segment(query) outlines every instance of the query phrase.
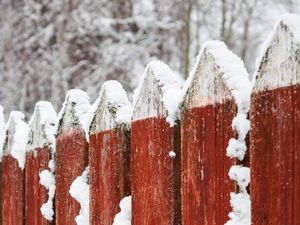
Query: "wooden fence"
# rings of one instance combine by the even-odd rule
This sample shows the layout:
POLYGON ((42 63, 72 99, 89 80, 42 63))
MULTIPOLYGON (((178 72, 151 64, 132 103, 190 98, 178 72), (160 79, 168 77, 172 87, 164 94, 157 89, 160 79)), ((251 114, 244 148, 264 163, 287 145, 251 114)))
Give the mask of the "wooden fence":
POLYGON ((255 81, 251 82, 242 61, 221 42, 213 41, 206 43, 200 53, 188 80, 184 82, 163 62, 150 62, 146 68, 141 81, 133 97, 133 106, 129 101, 123 87, 116 81, 108 81, 103 84, 98 99, 90 106, 88 95, 80 90, 70 90, 58 116, 49 102, 38 102, 28 126, 24 121, 24 115, 20 112, 11 112, 7 124, 3 126, 3 112, 0 106, 0 146, 3 150, 0 173, 1 224, 6 225, 97 225, 158 225, 196 225, 246 224, 293 225, 300 224, 300 34, 300 17, 290 14, 282 19, 267 42, 260 58, 255 81))

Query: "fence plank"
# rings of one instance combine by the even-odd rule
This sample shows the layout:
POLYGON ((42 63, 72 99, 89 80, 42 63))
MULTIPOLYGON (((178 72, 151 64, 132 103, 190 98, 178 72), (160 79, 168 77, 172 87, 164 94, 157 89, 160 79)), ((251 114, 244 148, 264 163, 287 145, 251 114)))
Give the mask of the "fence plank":
POLYGON ((243 63, 220 42, 214 41, 207 43, 199 54, 197 62, 191 75, 184 88, 185 95, 183 103, 181 117, 182 185, 182 224, 186 225, 193 224, 205 225, 218 224, 224 224, 228 219, 228 215, 230 211, 230 192, 236 192, 235 183, 229 179, 228 174, 230 167, 235 164, 235 160, 227 157, 226 152, 229 139, 235 136, 232 127, 232 122, 237 112, 236 102, 226 79, 235 76, 239 77, 249 84, 248 75, 244 68, 243 63))
POLYGON ((52 106, 50 102, 38 102, 35 107, 33 115, 29 123, 30 130, 29 133, 29 137, 27 146, 25 170, 25 198, 26 200, 25 205, 25 209, 26 225, 48 225, 52 222, 47 221, 43 216, 40 210, 42 206, 48 199, 48 194, 46 188, 41 185, 39 175, 43 170, 48 169, 48 165, 51 158, 51 151, 53 151, 53 146, 55 143, 54 133, 56 118, 56 113, 52 106))
POLYGON ((132 225, 158 224, 162 225, 181 224, 180 201, 180 130, 178 124, 170 128, 170 122, 172 126, 176 118, 172 114, 174 109, 170 107, 167 98, 177 99, 181 81, 178 77, 174 75, 167 65, 160 62, 151 62, 145 70, 144 77, 136 92, 134 99, 134 106, 131 136, 131 150, 132 194, 132 225))
POLYGON ((55 201, 55 225, 76 225, 75 218, 79 214, 80 206, 78 202, 70 195, 69 190, 72 183, 77 177, 81 175, 88 164, 88 144, 85 137, 84 123, 83 120, 84 115, 90 108, 88 97, 85 92, 73 89, 68 92, 62 109, 58 116, 59 118, 57 135, 56 140, 55 163, 56 190, 55 201))
POLYGON ((25 221, 24 211, 25 207, 24 200, 24 174, 23 169, 24 169, 26 145, 28 132, 28 127, 24 120, 24 116, 21 112, 13 111, 10 115, 7 126, 6 135, 4 146, 4 154, 2 164, 2 189, 3 197, 2 201, 3 209, 2 208, 3 225, 23 225, 25 221))
POLYGON ((5 126, 4 117, 3 108, 0 104, 0 188, 1 186, 0 191, 0 224, 2 225, 2 164, 3 150, 3 146, 5 138, 5 126))
POLYGON ((127 98, 126 93, 120 83, 113 81, 108 81, 103 84, 99 98, 94 104, 95 110, 90 131, 90 161, 90 221, 92 225, 100 225, 113 224, 113 220, 119 209, 119 203, 123 197, 130 195, 130 143, 130 124, 132 108, 127 98))
POLYGON ((250 143, 251 153, 250 157, 251 161, 251 184, 252 224, 267 224, 272 225, 279 224, 283 225, 288 224, 300 224, 300 160, 300 69, 300 16, 290 15, 283 18, 275 29, 272 37, 265 44, 265 50, 260 62, 255 85, 251 99, 251 109, 250 113, 251 123, 250 143))

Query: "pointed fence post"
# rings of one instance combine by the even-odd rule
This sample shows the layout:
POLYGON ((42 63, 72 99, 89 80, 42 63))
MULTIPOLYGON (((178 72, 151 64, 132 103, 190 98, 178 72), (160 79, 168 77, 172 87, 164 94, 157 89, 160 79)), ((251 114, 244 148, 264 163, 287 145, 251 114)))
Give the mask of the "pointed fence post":
POLYGON ((286 15, 278 24, 269 40, 265 43, 256 77, 256 81, 251 98, 251 109, 250 114, 251 124, 250 143, 251 153, 250 157, 251 161, 251 205, 252 225, 266 224, 271 225, 279 224, 283 225, 300 224, 300 124, 300 16, 292 15, 286 15))
POLYGON ((73 89, 68 92, 62 108, 58 116, 58 122, 56 142, 55 161, 56 194, 55 197, 55 225, 76 225, 75 217, 79 214, 80 206, 78 202, 73 198, 71 196, 69 192, 71 184, 77 177, 82 175, 83 172, 88 164, 88 144, 86 140, 85 125, 84 116, 90 108, 89 99, 86 93, 80 90, 73 89))
POLYGON ((94 103, 93 116, 90 131, 90 142, 89 146, 90 152, 90 210, 90 221, 91 225, 102 225, 113 224, 113 220, 119 209, 119 203, 122 198, 131 194, 130 183, 130 127, 132 108, 127 98, 126 93, 121 84, 116 81, 106 81, 101 88, 99 99, 94 103))
POLYGON ((0 224, 2 225, 2 164, 3 150, 3 146, 5 138, 5 128, 4 117, 3 108, 0 104, 0 188, 1 186, 0 191, 0 224))
POLYGON ((135 93, 134 100, 134 107, 131 132, 131 171, 132 193, 132 225, 147 225, 151 224, 170 225, 181 224, 180 201, 180 133, 179 125, 174 124, 178 114, 178 103, 180 92, 181 79, 174 74, 167 65, 161 62, 151 62, 146 68, 141 82, 135 93))
POLYGON ((231 211, 230 200, 230 193, 236 191, 236 185, 228 176, 229 170, 236 160, 231 158, 238 157, 240 160, 244 158, 245 150, 245 136, 241 136, 236 139, 231 139, 237 143, 241 143, 242 148, 231 149, 227 149, 229 140, 235 136, 232 126, 233 119, 238 111, 243 114, 245 120, 247 110, 242 104, 247 102, 239 98, 243 95, 248 95, 248 105, 251 91, 248 75, 241 60, 226 48, 224 43, 217 41, 206 42, 204 47, 200 52, 195 66, 183 90, 186 94, 182 103, 181 122, 181 153, 182 163, 181 167, 182 175, 182 225, 196 224, 200 225, 223 224, 228 220, 228 215, 231 211), (242 93, 243 87, 247 93, 242 93), (241 106, 237 109, 237 104, 241 106))
POLYGON ((26 225, 50 225, 51 223, 44 218, 41 211, 42 206, 48 199, 48 190, 40 184, 40 179, 39 175, 43 170, 48 169, 48 165, 55 146, 55 139, 54 135, 56 118, 56 113, 51 103, 49 102, 37 102, 33 115, 29 123, 30 128, 27 147, 25 170, 25 209, 26 225))
POLYGON ((3 225, 25 225, 25 218, 24 211, 25 207, 24 200, 24 170, 25 162, 26 146, 28 134, 28 125, 24 121, 24 117, 23 113, 17 111, 13 111, 10 115, 7 123, 7 127, 5 140, 4 145, 4 152, 2 163, 2 194, 3 192, 2 201, 2 211, 3 225))

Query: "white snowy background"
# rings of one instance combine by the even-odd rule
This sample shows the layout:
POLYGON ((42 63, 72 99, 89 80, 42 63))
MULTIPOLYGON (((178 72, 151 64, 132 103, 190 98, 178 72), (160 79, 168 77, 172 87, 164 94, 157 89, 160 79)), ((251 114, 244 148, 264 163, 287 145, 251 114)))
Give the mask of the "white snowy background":
POLYGON ((47 100, 53 103, 56 111, 59 111, 67 91, 72 88, 80 88, 88 93, 93 102, 97 97, 102 83, 106 80, 115 79, 121 82, 129 94, 137 86, 145 67, 151 60, 160 59, 169 65, 173 71, 186 78, 194 62, 198 52, 204 42, 211 39, 223 40, 231 49, 245 61, 246 66, 251 74, 254 70, 258 47, 272 29, 272 25, 285 12, 300 12, 300 1, 296 0, 180 0, 103 0, 99 1, 85 0, 0 0, 0 103, 4 108, 6 114, 12 110, 22 110, 28 119, 33 111, 35 102, 39 100, 47 100))

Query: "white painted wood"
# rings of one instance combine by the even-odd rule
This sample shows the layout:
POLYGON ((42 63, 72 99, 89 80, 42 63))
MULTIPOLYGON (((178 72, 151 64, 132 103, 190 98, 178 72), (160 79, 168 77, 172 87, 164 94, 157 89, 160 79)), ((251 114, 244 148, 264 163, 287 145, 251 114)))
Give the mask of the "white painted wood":
POLYGON ((293 22, 285 17, 281 20, 275 28, 268 40, 263 45, 262 55, 259 59, 258 64, 258 68, 256 74, 256 79, 254 87, 254 92, 266 90, 270 90, 282 87, 286 87, 292 85, 300 84, 300 37, 299 33, 300 27, 300 16, 297 16, 298 20, 293 22), (299 24, 296 28, 295 24, 299 24))
POLYGON ((87 94, 83 91, 76 89, 72 89, 67 93, 65 101, 61 110, 58 115, 56 131, 57 135, 63 131, 73 127, 73 128, 77 127, 85 129, 85 115, 89 110, 91 106, 89 102, 89 98, 87 94))
POLYGON ((168 66, 162 62, 158 61, 154 61, 149 63, 144 72, 143 78, 137 89, 135 90, 134 101, 133 103, 134 107, 132 119, 133 121, 140 120, 147 118, 160 117, 167 117, 167 120, 172 126, 177 118, 178 108, 180 99, 182 80, 178 75, 174 74, 168 66))
POLYGON ((35 109, 32 117, 29 123, 30 130, 29 132, 29 136, 27 146, 27 151, 31 151, 36 149, 37 148, 42 148, 46 146, 50 147, 50 149, 54 150, 55 148, 55 125, 57 120, 56 113, 51 103, 49 102, 43 101, 39 101, 41 102, 36 103, 35 109))
POLYGON ((250 97, 251 87, 248 74, 241 59, 228 49, 223 42, 215 41, 211 41, 206 43, 200 52, 196 63, 183 89, 183 94, 185 94, 182 107, 189 108, 201 107, 218 103, 222 103, 230 99, 235 99, 237 104, 246 111, 249 107, 247 105, 250 97))
POLYGON ((115 81, 106 81, 102 86, 98 99, 95 104, 95 110, 92 116, 93 116, 90 128, 90 134, 96 133, 112 129, 120 125, 130 126, 130 122, 132 113, 132 107, 129 101, 126 93, 122 86, 119 82, 115 81))

